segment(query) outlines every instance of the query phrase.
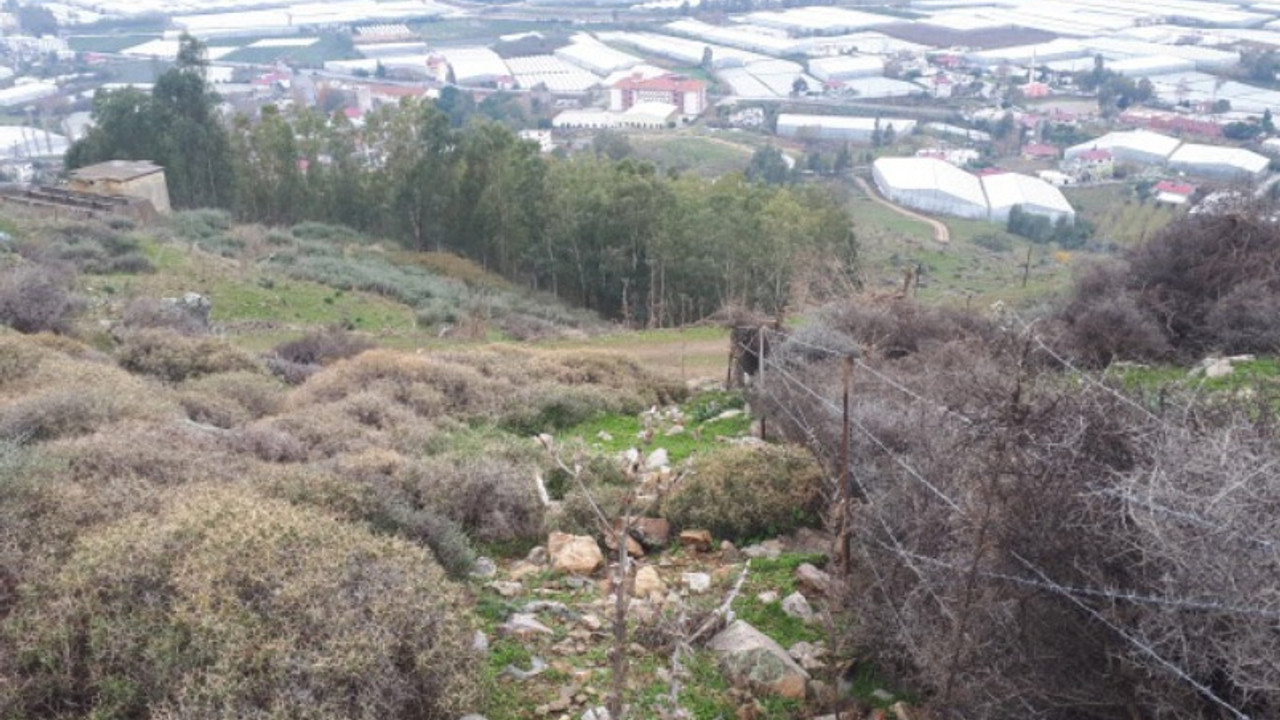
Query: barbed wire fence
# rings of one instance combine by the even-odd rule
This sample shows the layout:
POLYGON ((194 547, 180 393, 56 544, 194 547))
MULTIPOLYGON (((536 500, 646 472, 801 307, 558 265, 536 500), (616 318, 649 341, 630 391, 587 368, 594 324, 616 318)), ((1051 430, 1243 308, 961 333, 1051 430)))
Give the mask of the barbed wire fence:
MULTIPOLYGON (((758 335, 750 346, 741 343, 731 349, 731 357, 755 355, 757 374, 742 379, 768 412, 778 412, 826 467, 834 467, 832 506, 839 509, 832 521, 837 539, 836 566, 846 572, 855 548, 868 571, 878 578, 897 569, 882 567, 875 553, 884 552, 918 579, 932 605, 957 628, 955 642, 962 641, 965 607, 953 608, 937 589, 946 585, 934 576, 940 573, 1009 586, 1058 599, 1109 630, 1115 638, 1236 720, 1252 717, 1166 653, 1139 630, 1116 621, 1116 607, 1141 606, 1226 617, 1239 616, 1274 621, 1280 619, 1280 601, 1271 597, 1258 604, 1227 603, 1208 598, 1163 596, 1116 587, 1084 585, 1056 580, 1046 568, 1016 553, 1012 553, 1023 573, 984 569, 980 548, 967 563, 913 550, 908 538, 902 538, 871 488, 859 477, 858 460, 849 454, 851 434, 858 434, 869 448, 885 457, 908 479, 959 519, 975 522, 973 504, 954 496, 892 447, 850 411, 851 377, 856 370, 861 382, 875 383, 971 432, 980 420, 890 376, 848 349, 825 346, 765 327, 751 328, 758 335), (799 347, 843 364, 839 393, 800 377, 786 350, 799 347), (882 536, 852 535, 850 519, 854 507, 869 517, 882 536), (822 429, 839 425, 838 450, 830 448, 832 432, 822 429), (793 401, 796 394, 813 401, 809 409, 793 401)), ((1166 430, 1176 429, 1169 421, 1056 353, 1037 333, 1033 324, 1008 311, 1003 319, 1016 326, 1019 337, 1060 364, 1072 376, 1166 430)), ((1205 530, 1220 529, 1220 521, 1113 488, 1104 490, 1128 508, 1135 508, 1205 530)), ((1223 533, 1241 542, 1274 553, 1278 541, 1270 537, 1249 537, 1234 528, 1223 533)), ((891 612, 900 618, 904 606, 888 598, 891 612)))

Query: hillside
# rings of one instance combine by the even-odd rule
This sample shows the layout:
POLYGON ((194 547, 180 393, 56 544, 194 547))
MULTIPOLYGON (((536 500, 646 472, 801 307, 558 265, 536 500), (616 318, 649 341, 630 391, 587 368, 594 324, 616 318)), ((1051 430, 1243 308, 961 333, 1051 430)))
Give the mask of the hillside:
POLYGON ((337 227, 308 223, 277 229, 232 224, 223 214, 198 210, 155 225, 64 223, 11 214, 0 225, 9 236, 0 263, 0 525, 0 718, 279 717, 544 718, 704 718, 929 717, 952 709, 967 717, 1128 717, 1132 709, 1191 719, 1206 702, 1263 717, 1280 702, 1274 658, 1276 495, 1276 287, 1265 260, 1280 253, 1280 232, 1256 219, 1203 218, 1176 225, 1126 257, 1127 267, 1086 274, 1049 312, 1007 307, 985 315, 869 292, 807 312, 785 329, 703 327, 627 332, 448 254, 409 252, 337 227), (747 387, 723 388, 732 339, 747 387))

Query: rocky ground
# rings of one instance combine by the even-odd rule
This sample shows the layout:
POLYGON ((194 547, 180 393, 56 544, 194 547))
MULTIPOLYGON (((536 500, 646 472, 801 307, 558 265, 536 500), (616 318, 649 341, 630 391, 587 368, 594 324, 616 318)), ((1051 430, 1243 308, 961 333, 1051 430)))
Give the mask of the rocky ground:
MULTIPOLYGON (((826 611, 831 578, 821 568, 831 539, 812 529, 739 549, 695 529, 670 538, 665 520, 648 520, 633 546, 624 642, 627 666, 624 696, 627 718, 732 718, 741 719, 835 717, 909 717, 910 711, 897 697, 857 672, 846 653, 831 653, 831 619, 826 611)), ((488 655, 492 676, 490 717, 600 720, 609 716, 605 707, 613 685, 614 667, 617 562, 607 562, 614 554, 590 537, 553 533, 545 546, 535 547, 525 559, 498 563, 482 561, 472 579, 483 626, 475 635, 476 648, 488 655)))

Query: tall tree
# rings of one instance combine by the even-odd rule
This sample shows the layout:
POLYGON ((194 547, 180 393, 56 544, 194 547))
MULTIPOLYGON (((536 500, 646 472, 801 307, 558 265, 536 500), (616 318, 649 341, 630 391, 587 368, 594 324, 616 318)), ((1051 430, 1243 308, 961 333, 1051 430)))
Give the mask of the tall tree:
POLYGON ((171 201, 178 208, 232 206, 235 185, 228 134, 216 112, 217 96, 208 89, 205 79, 204 45, 185 33, 182 38, 177 64, 159 77, 150 97, 131 89, 113 92, 101 90, 95 97, 93 112, 94 126, 87 135, 72 146, 65 159, 68 169, 113 159, 150 160, 164 167, 171 201))

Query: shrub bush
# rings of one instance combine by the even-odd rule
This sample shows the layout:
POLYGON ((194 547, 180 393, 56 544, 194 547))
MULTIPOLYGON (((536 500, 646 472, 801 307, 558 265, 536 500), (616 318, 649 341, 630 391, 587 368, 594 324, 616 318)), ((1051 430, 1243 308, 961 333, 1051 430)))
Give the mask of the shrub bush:
POLYGON ((783 446, 748 447, 728 447, 695 458, 690 474, 675 486, 663 505, 663 514, 677 528, 706 528, 716 536, 736 542, 775 536, 803 526, 817 526, 821 521, 820 513, 823 497, 823 471, 808 453, 798 448, 783 446))
POLYGON ((72 277, 69 272, 50 266, 23 265, 0 273, 0 322, 24 333, 56 332, 65 333, 69 331, 71 321, 83 309, 84 303, 71 292, 72 277))
POLYGON ((457 453, 424 459, 409 468, 409 480, 423 507, 430 508, 454 521, 472 538, 482 543, 501 543, 540 539, 545 532, 544 511, 534 486, 534 477, 539 468, 531 453, 507 446, 488 446, 485 454, 457 453))
POLYGON ((122 313, 121 326, 126 329, 157 329, 170 330, 182 335, 198 335, 207 333, 209 329, 208 324, 204 318, 173 303, 154 298, 135 298, 127 303, 122 313))
POLYGON ((276 379, 256 373, 241 371, 204 376, 182 383, 179 387, 178 399, 190 419, 223 428, 231 428, 281 411, 285 402, 284 385, 276 379))
POLYGON ((323 331, 309 333, 298 339, 280 344, 274 350, 275 354, 286 362, 303 365, 323 365, 335 360, 349 358, 375 347, 374 343, 367 339, 342 330, 331 329, 323 331))
POLYGON ((143 329, 127 333, 118 352, 120 365, 131 372, 147 375, 175 383, 208 374, 257 370, 257 363, 252 356, 220 338, 208 337, 186 337, 171 331, 143 329))
POLYGON ((332 719, 359 717, 453 719, 473 708, 477 698, 474 656, 467 649, 469 634, 460 593, 425 552, 400 540, 379 537, 316 512, 242 491, 188 488, 155 516, 132 517, 83 538, 63 570, 43 583, 16 610, 9 625, 21 650, 15 662, 18 680, 13 713, 33 718, 56 706, 62 714, 105 719, 147 717, 198 718, 272 716, 332 719))
POLYGON ((1164 345, 1180 360, 1191 363, 1210 353, 1280 352, 1280 316, 1274 312, 1280 292, 1280 277, 1271 270, 1280 260, 1280 229, 1262 210, 1226 214, 1189 216, 1168 225, 1151 239, 1126 253, 1126 263, 1083 274, 1058 316, 1070 329, 1063 352, 1084 362, 1101 363, 1114 359, 1137 360, 1151 359, 1155 346, 1164 345), (1134 333, 1132 345, 1123 344, 1125 334, 1134 333), (1155 343, 1154 331, 1162 336, 1163 343, 1155 343), (1125 325, 1110 327, 1119 320, 1125 325))
POLYGON ((85 434, 130 415, 134 409, 131 398, 119 395, 110 389, 104 388, 98 389, 80 388, 74 390, 52 389, 44 393, 30 395, 0 407, 0 438, 25 442, 42 442, 57 438, 85 434))

